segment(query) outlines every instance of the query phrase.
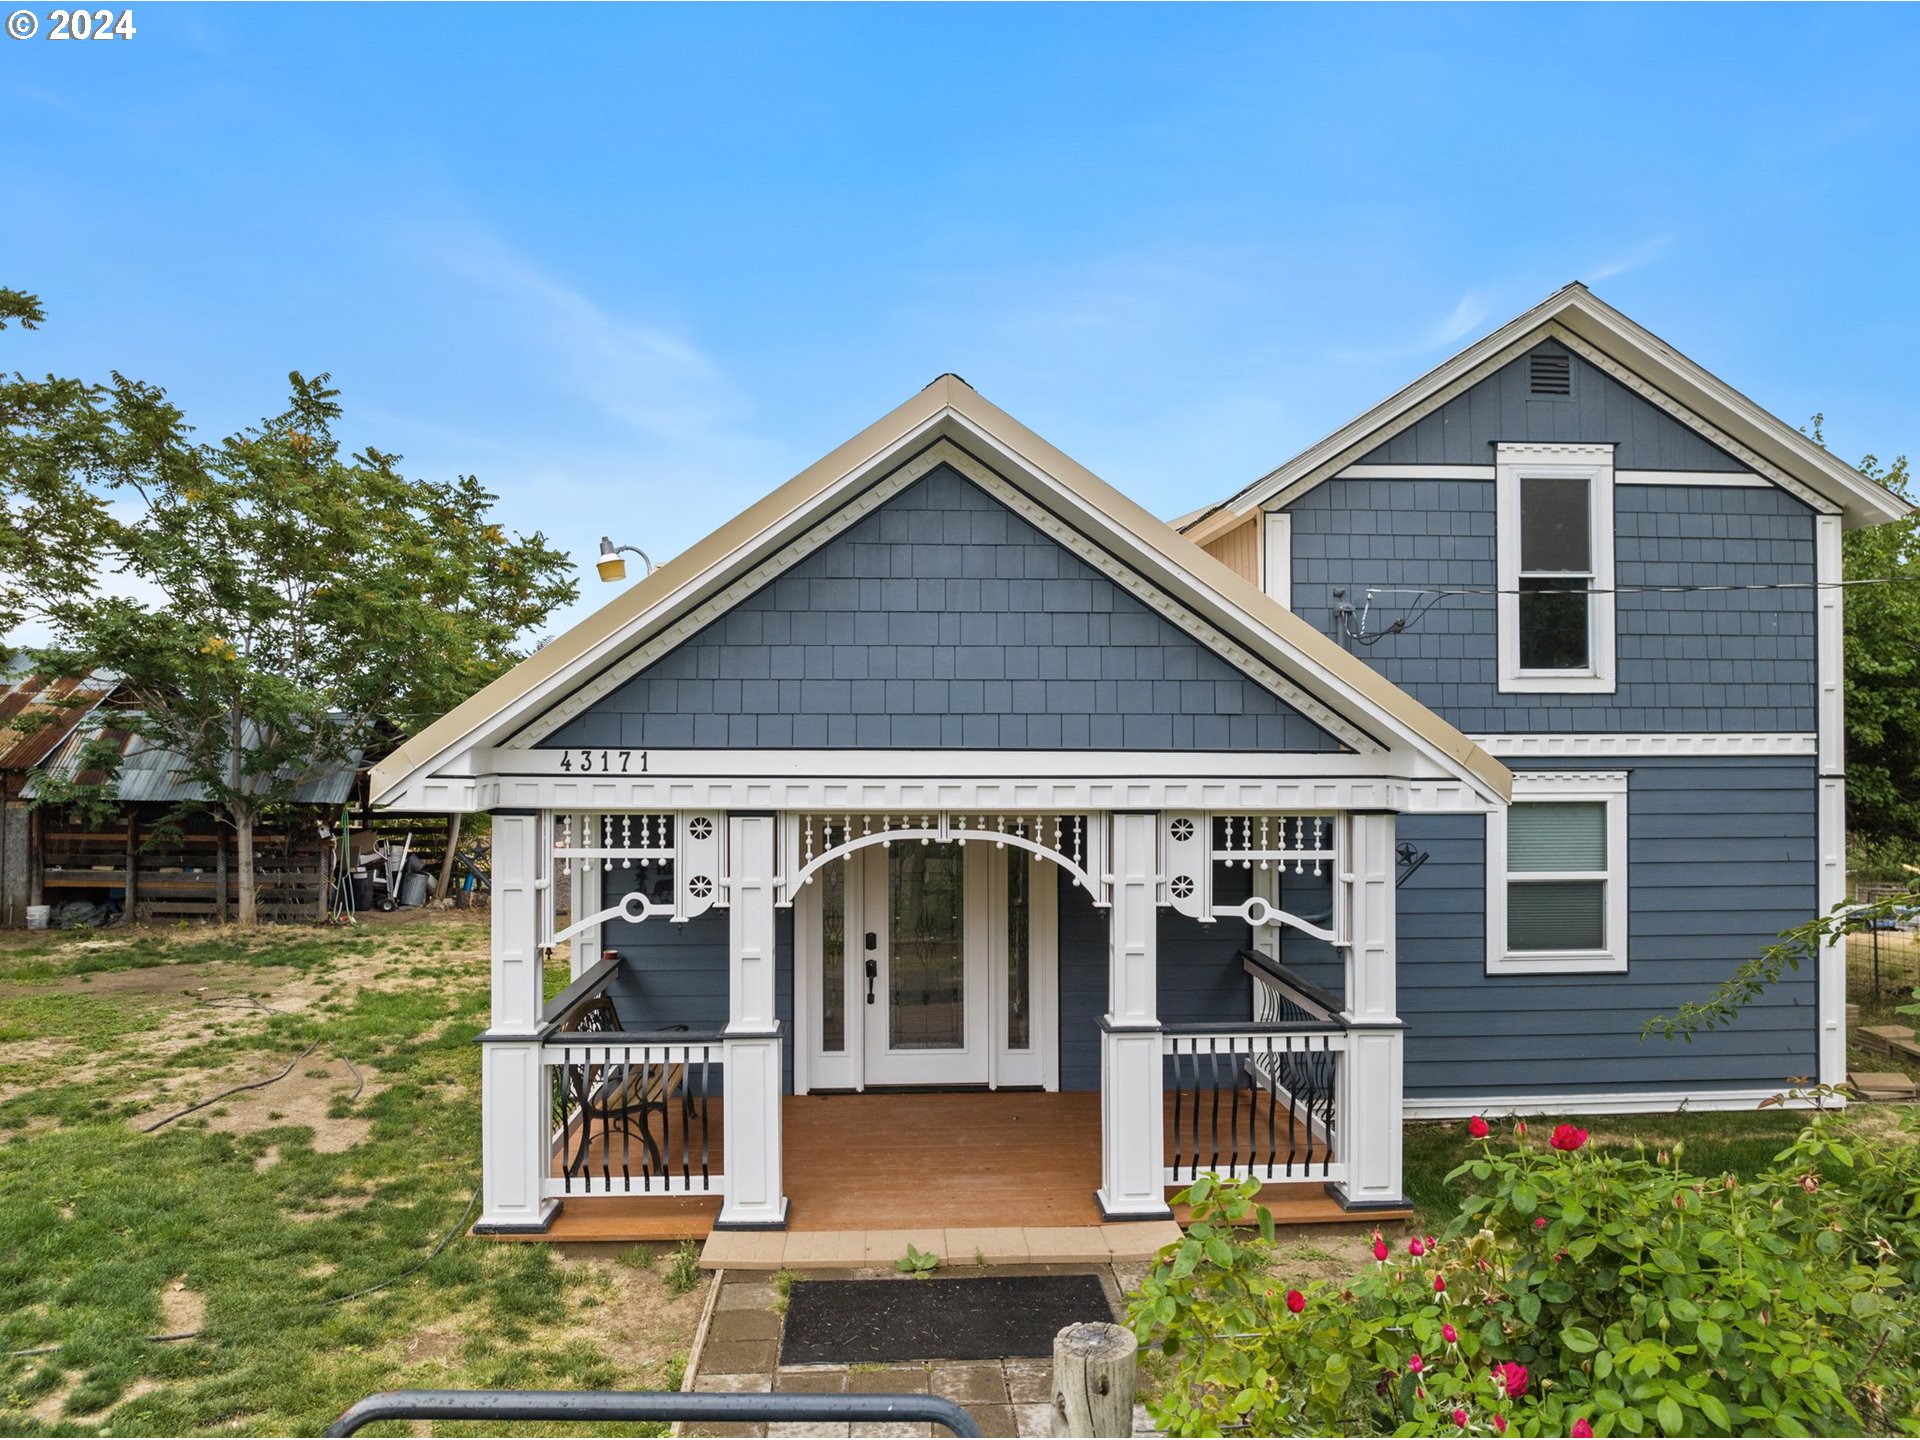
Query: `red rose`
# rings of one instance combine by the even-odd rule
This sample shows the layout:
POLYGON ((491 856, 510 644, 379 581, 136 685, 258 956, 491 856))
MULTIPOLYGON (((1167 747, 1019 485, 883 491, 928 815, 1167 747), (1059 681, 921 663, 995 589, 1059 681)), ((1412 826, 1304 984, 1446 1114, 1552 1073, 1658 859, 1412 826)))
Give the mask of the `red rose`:
POLYGON ((1418 1354, 1413 1354, 1408 1361, 1408 1370, 1415 1374, 1421 1373, 1425 1367, 1422 1357, 1418 1354))
POLYGON ((1450 1321, 1442 1325, 1442 1339, 1449 1345, 1456 1344, 1458 1337, 1456 1329, 1450 1321))
POLYGON ((1570 1432, 1571 1437, 1575 1440, 1592 1440, 1594 1433, 1592 1426, 1585 1418, 1581 1417, 1574 1420, 1570 1432))
POLYGON ((1376 1234, 1374 1240, 1373 1253, 1377 1261, 1384 1262, 1388 1258, 1389 1252, 1388 1246, 1382 1237, 1376 1234))
POLYGON ((1456 1408, 1452 1413, 1453 1422, 1459 1427, 1463 1429, 1467 1427, 1469 1422, 1468 1412, 1463 1408, 1456 1408))
POLYGON ((1528 1372, 1525 1366, 1514 1362, 1504 1362, 1493 1366, 1494 1376, 1501 1386, 1508 1399, 1518 1398, 1525 1393, 1528 1383, 1528 1372))
POLYGON ((1285 1301, 1287 1307, 1290 1312, 1297 1315, 1304 1311, 1306 1303, 1304 1295, 1298 1289, 1290 1289, 1286 1292, 1285 1301))
POLYGON ((1421 1258, 1426 1252, 1426 1248, 1419 1236, 1414 1236, 1409 1243, 1409 1254, 1415 1258, 1421 1258))
POLYGON ((1437 1274, 1434 1276, 1433 1287, 1435 1294, 1444 1293, 1446 1289, 1446 1285, 1443 1276, 1437 1274))
POLYGON ((1504 1416, 1498 1415, 1493 1416, 1493 1425, 1496 1433, 1505 1434, 1507 1427, 1507 1422, 1504 1416))
POLYGON ((1550 1143, 1553 1148, 1569 1153, 1579 1150, 1587 1141, 1589 1131, 1564 1123, 1556 1127, 1551 1137, 1550 1143))
POLYGON ((1490 1133, 1490 1126, 1480 1115, 1473 1115, 1468 1122, 1468 1132, 1473 1139, 1485 1139, 1490 1133))

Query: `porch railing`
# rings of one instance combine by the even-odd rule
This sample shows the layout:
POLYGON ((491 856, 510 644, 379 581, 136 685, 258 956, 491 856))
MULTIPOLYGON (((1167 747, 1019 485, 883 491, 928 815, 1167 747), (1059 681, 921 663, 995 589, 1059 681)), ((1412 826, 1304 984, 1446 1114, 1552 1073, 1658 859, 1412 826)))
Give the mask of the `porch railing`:
POLYGON ((1248 1023, 1169 1026, 1161 1034, 1170 1103, 1166 1184, 1184 1186, 1207 1171, 1231 1178, 1257 1178, 1265 1183, 1345 1180, 1345 1164, 1336 1151, 1339 1089, 1348 1037, 1337 998, 1265 956, 1242 951, 1243 965, 1256 980, 1256 1019, 1248 1023))
POLYGON ((550 1161, 542 1192, 551 1197, 622 1195, 719 1195, 723 1187, 723 1152, 719 1122, 724 1069, 722 1035, 679 1028, 628 1032, 609 992, 622 962, 612 956, 591 967, 548 1006, 540 1056, 552 1110, 550 1161))

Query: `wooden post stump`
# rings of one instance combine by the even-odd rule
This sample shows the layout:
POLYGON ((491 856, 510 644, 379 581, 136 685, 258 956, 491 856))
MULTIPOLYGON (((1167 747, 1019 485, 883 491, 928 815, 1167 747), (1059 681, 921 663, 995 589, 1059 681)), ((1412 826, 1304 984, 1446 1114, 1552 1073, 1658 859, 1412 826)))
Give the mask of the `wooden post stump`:
POLYGON ((1054 1349, 1052 1434, 1056 1437, 1128 1437, 1132 1434, 1136 1368, 1137 1340, 1130 1330, 1117 1324, 1088 1322, 1071 1325, 1057 1333, 1054 1349))

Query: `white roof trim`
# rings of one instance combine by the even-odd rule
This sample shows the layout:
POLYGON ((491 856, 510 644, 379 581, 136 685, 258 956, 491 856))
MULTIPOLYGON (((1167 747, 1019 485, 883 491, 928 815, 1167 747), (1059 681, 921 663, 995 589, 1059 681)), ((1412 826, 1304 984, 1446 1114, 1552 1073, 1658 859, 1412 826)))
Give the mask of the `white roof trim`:
POLYGON ((1819 510, 1843 515, 1849 528, 1901 518, 1913 508, 1888 489, 1867 478, 1575 282, 1465 349, 1185 527, 1190 537, 1202 544, 1255 509, 1286 504, 1529 350, 1544 335, 1558 340, 1617 380, 1819 510))
POLYGON ((831 521, 927 447, 946 441, 1000 478, 1010 491, 1045 498, 1038 506, 1118 562, 1123 584, 1144 601, 1156 590, 1203 621, 1216 650, 1231 663, 1277 672, 1307 717, 1346 738, 1356 730, 1408 757, 1410 779, 1448 777, 1463 782, 1489 805, 1504 802, 1510 776, 1449 724, 1286 611, 956 380, 947 377, 610 603, 396 751, 375 770, 372 787, 376 805, 399 798, 418 779, 459 767, 461 755, 509 742, 558 701, 658 634, 691 634, 703 603, 761 566, 790 564, 809 535, 838 533, 831 521), (1329 726, 1323 716, 1349 718, 1329 726))

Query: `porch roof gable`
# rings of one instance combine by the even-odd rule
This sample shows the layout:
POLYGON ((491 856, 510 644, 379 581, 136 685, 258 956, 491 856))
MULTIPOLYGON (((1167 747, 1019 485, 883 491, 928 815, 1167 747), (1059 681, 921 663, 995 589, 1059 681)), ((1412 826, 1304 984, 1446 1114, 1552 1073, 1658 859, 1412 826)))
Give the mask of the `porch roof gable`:
POLYGON ((1505 801, 1511 789, 1509 772, 1458 730, 987 400, 955 375, 943 375, 901 405, 624 592, 404 744, 373 769, 371 791, 377 805, 403 791, 414 777, 445 766, 469 749, 493 745, 525 729, 556 700, 640 644, 671 630, 718 590, 747 574, 919 452, 946 439, 990 464, 1122 562, 1140 582, 1171 595, 1256 659, 1271 665, 1353 723, 1416 750, 1489 801, 1505 801))

